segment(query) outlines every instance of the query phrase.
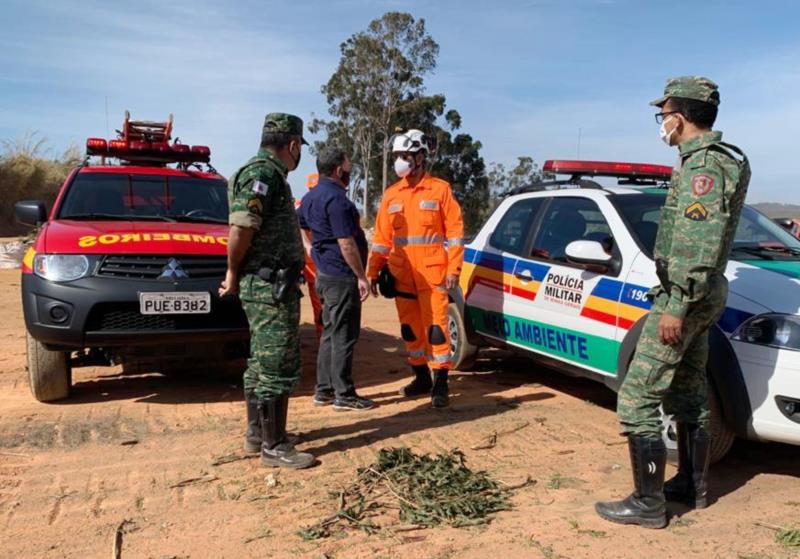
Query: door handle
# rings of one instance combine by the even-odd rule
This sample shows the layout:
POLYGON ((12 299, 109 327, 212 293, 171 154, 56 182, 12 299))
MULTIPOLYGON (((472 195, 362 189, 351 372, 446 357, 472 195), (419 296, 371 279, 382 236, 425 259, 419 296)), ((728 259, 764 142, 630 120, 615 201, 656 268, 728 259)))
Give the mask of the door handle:
POLYGON ((527 283, 533 280, 533 278, 529 270, 524 270, 524 271, 517 273, 513 274, 520 282, 527 283))

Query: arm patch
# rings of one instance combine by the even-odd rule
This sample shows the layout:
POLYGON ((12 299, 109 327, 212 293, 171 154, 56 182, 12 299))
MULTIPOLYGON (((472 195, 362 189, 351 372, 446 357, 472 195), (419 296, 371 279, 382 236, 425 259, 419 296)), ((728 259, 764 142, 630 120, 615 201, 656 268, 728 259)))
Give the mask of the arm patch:
POLYGON ((687 207, 684 213, 684 217, 694 221, 706 221, 708 217, 709 213, 705 206, 699 202, 695 202, 687 207))
POLYGON ((695 196, 700 197, 705 195, 712 191, 715 184, 714 178, 706 174, 697 174, 692 177, 691 184, 692 191, 695 196))
POLYGON ((251 189, 255 193, 264 196, 268 193, 269 185, 258 180, 254 180, 251 189))
POLYGON ((249 212, 259 216, 263 216, 263 203, 258 197, 254 197, 249 200, 247 204, 247 208, 249 212))

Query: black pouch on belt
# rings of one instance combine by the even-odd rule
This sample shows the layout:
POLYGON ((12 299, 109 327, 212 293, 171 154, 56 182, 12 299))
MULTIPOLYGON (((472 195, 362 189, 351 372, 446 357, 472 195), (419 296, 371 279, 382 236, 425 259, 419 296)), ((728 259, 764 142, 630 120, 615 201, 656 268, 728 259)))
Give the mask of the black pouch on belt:
POLYGON ((262 280, 272 283, 273 287, 272 295, 275 302, 280 303, 286 302, 289 298, 293 290, 299 291, 299 283, 302 272, 302 265, 276 269, 265 267, 260 268, 258 274, 262 280))
POLYGON ((398 291, 396 288, 396 280, 389 270, 388 265, 385 265, 380 271, 378 277, 378 285, 379 291, 383 297, 391 299, 397 297, 408 299, 417 299, 417 295, 398 291))

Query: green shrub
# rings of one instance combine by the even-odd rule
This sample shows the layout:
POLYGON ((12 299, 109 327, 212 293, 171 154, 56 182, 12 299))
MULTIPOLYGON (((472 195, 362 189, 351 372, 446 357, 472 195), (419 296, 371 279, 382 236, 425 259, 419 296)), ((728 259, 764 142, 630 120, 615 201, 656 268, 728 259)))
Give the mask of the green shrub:
POLYGON ((14 215, 14 204, 21 200, 40 200, 46 202, 49 211, 59 190, 70 170, 80 162, 80 153, 77 147, 71 147, 58 157, 47 157, 46 139, 37 139, 36 133, 29 133, 15 141, 0 141, 0 236, 25 235, 29 228, 16 222, 14 215))

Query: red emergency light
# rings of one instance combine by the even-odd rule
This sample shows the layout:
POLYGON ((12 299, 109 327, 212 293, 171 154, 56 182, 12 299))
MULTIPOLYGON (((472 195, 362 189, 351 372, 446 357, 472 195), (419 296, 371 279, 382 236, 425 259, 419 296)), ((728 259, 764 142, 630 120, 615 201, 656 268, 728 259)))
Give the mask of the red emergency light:
POLYGON ((663 165, 634 163, 593 161, 569 160, 546 160, 543 166, 543 171, 549 173, 588 176, 627 177, 646 179, 667 180, 671 177, 672 167, 663 165))
POLYGON ((92 155, 117 158, 129 162, 156 164, 181 163, 210 163, 210 148, 206 146, 191 146, 187 144, 174 143, 170 144, 172 128, 172 114, 166 122, 136 121, 130 120, 130 113, 126 111, 122 132, 119 139, 107 141, 101 138, 89 138, 86 145, 87 155, 92 155))
POLYGON ((97 138, 88 138, 87 141, 87 149, 91 148, 94 149, 107 150, 107 143, 105 139, 97 138))

